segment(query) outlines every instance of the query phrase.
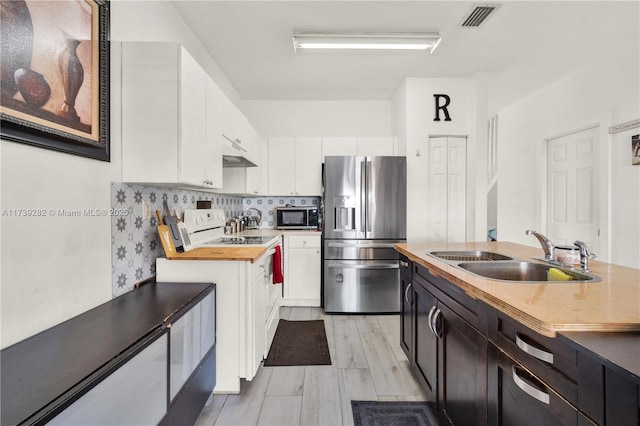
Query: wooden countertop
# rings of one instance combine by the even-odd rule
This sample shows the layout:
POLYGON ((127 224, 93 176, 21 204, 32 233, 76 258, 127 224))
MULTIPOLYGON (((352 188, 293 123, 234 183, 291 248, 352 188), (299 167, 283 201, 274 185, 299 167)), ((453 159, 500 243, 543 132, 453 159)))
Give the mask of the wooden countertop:
MULTIPOLYGON (((187 252, 181 253, 168 257, 171 260, 215 260, 238 261, 249 261, 253 263, 258 259, 266 252, 266 248, 260 247, 228 246, 230 247, 205 247, 195 248, 187 252)), ((320 236, 322 232, 310 230, 283 230, 263 228, 254 230, 248 230, 232 235, 237 236, 259 236, 272 237, 288 235, 316 235, 320 236)))
POLYGON ((427 268, 433 273, 444 277, 460 287, 470 296, 481 300, 512 317, 518 321, 545 336, 554 337, 560 331, 640 331, 640 270, 596 261, 590 261, 591 274, 600 277, 603 281, 591 283, 579 282, 575 283, 567 282, 556 283, 542 282, 529 283, 507 282, 476 276, 443 260, 427 255, 428 252, 443 250, 481 250, 494 252, 523 260, 536 262, 531 258, 542 256, 542 249, 506 242, 474 242, 472 243, 440 244, 395 244, 396 250, 405 255, 411 260, 427 268))
POLYGON ((233 247, 205 247, 195 248, 187 252, 179 253, 168 258, 171 260, 208 260, 247 261, 254 262, 262 256, 268 250, 264 247, 248 247, 237 246, 233 247))

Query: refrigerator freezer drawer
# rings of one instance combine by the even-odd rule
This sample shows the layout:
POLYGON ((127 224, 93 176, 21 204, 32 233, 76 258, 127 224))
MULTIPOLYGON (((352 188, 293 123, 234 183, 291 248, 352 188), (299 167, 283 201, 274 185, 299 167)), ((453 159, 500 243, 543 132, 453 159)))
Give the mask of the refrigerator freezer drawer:
POLYGON ((366 261, 325 260, 324 265, 324 307, 326 312, 343 313, 396 313, 400 311, 400 303, 401 297, 398 261, 382 261, 378 260, 366 261))
POLYGON ((394 248, 394 243, 402 243, 407 242, 404 240, 325 240, 324 245, 324 259, 346 259, 350 260, 367 259, 382 259, 393 260, 398 259, 398 253, 394 248))

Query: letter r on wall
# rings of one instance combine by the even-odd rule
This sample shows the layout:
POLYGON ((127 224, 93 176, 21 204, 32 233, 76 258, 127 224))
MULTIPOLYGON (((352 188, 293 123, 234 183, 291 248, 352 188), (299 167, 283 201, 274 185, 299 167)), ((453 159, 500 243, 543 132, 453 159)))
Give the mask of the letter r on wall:
POLYGON ((445 94, 434 94, 435 108, 435 116, 434 121, 441 121, 440 116, 440 111, 444 112, 445 117, 444 121, 452 121, 447 108, 450 103, 450 97, 445 94), (441 99, 444 99, 444 103, 441 103, 441 99))

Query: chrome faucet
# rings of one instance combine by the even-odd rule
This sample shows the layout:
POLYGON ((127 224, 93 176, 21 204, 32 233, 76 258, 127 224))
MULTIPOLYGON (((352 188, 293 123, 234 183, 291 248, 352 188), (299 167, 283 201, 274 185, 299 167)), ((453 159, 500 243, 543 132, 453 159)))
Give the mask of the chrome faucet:
POLYGON ((553 243, 547 238, 541 234, 531 230, 527 230, 525 235, 532 235, 536 237, 540 243, 545 255, 543 260, 548 261, 555 262, 555 247, 553 243))
POLYGON ((580 270, 584 272, 589 272, 589 258, 595 258, 598 256, 595 254, 590 252, 590 250, 587 244, 578 240, 574 242, 575 246, 579 247, 580 255, 580 270))

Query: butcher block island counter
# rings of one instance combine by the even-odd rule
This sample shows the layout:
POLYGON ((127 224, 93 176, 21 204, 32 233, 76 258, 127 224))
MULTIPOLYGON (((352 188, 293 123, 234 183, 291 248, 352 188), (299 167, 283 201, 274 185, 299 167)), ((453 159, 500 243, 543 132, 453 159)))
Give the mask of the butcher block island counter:
MULTIPOLYGON (((576 276, 577 270, 569 270, 581 281, 547 281, 547 264, 535 259, 543 256, 542 249, 506 242, 476 242, 451 244, 396 244, 395 248, 400 254, 401 300, 400 344, 409 361, 410 367, 429 400, 433 401, 439 414, 453 425, 640 425, 640 270, 594 261, 590 262, 588 274, 599 279, 576 276), (520 273, 518 262, 540 263, 544 266, 524 265, 541 274, 533 274, 536 281, 507 281, 480 276, 460 267, 461 262, 484 275, 497 277, 507 270, 510 261, 520 273), (482 253, 438 253, 445 258, 434 257, 433 252, 486 252, 482 253), (472 254, 476 259, 465 259, 463 255, 472 254), (499 260, 501 254, 513 260, 499 260), (487 257, 495 260, 480 260, 487 257)), ((549 279, 568 278, 554 271, 549 279)))
POLYGON ((396 244, 396 249, 413 261, 425 267, 435 275, 439 275, 457 285, 470 296, 481 300, 519 321, 542 335, 554 337, 557 331, 640 331, 640 270, 590 260, 590 273, 600 278, 599 282, 534 282, 503 281, 477 276, 445 261, 427 254, 436 251, 484 251, 497 253, 525 261, 540 262, 532 258, 542 257, 541 249, 508 242, 475 242, 454 244, 396 244))

